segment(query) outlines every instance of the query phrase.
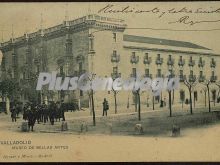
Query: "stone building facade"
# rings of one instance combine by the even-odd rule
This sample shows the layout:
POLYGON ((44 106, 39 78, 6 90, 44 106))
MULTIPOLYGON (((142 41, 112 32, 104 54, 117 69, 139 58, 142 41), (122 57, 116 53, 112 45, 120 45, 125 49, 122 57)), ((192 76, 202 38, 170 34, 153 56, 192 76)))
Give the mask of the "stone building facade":
MULTIPOLYGON (((85 72, 91 72, 101 77, 121 77, 125 79, 129 77, 134 77, 139 73, 150 78, 165 77, 168 72, 173 76, 180 77, 180 89, 173 92, 173 104, 182 106, 190 96, 187 89, 183 82, 183 78, 193 81, 196 77, 200 83, 206 79, 211 80, 210 92, 211 100, 215 103, 219 94, 219 90, 215 83, 220 76, 216 69, 220 63, 220 55, 212 53, 210 49, 189 42, 170 40, 140 36, 129 35, 124 32, 127 26, 123 20, 104 17, 96 15, 88 15, 72 21, 65 21, 61 24, 47 29, 41 29, 36 32, 28 34, 18 38, 13 38, 9 41, 1 44, 1 50, 3 54, 1 69, 3 77, 12 79, 19 83, 20 90, 20 94, 14 98, 22 101, 36 99, 41 102, 51 100, 59 100, 63 99, 67 102, 77 102, 80 100, 82 106, 89 106, 89 101, 87 93, 78 90, 74 91, 60 91, 62 92, 44 90, 40 91, 36 91, 36 84, 39 73, 57 71, 58 75, 65 76, 79 76, 85 72)), ((141 104, 151 107, 153 100, 157 107, 161 100, 168 102, 168 93, 164 90, 159 97, 155 98, 148 92, 141 93, 141 104)), ((193 90, 193 97, 194 105, 204 105, 207 93, 204 85, 198 83, 193 90)), ((130 91, 120 91, 117 95, 118 105, 126 108, 129 104, 133 104, 136 99, 135 95, 130 91)), ((111 91, 97 91, 94 96, 96 106, 102 106, 102 102, 104 97, 109 100, 110 105, 114 105, 114 98, 111 91)))

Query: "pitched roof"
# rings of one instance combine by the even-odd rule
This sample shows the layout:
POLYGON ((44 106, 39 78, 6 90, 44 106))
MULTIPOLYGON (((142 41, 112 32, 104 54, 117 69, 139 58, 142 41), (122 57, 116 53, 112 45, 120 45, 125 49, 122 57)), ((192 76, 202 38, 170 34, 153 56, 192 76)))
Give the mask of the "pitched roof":
POLYGON ((200 46, 199 45, 188 42, 182 41, 172 40, 156 38, 146 37, 130 35, 125 35, 127 34, 123 35, 123 39, 124 41, 133 42, 146 43, 150 44, 163 45, 179 47, 192 48, 196 49, 200 49, 211 50, 207 48, 206 47, 200 46))

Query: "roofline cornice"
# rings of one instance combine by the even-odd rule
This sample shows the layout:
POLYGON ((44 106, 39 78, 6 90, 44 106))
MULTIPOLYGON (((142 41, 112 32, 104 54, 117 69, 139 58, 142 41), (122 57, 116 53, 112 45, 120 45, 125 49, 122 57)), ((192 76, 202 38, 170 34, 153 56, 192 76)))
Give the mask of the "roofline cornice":
POLYGON ((191 54, 202 55, 206 55, 219 56, 220 58, 220 54, 210 53, 198 52, 188 51, 174 50, 166 49, 152 48, 144 47, 128 46, 123 46, 124 48, 129 49, 145 50, 156 51, 168 52, 179 53, 183 53, 188 54, 186 53, 191 54))

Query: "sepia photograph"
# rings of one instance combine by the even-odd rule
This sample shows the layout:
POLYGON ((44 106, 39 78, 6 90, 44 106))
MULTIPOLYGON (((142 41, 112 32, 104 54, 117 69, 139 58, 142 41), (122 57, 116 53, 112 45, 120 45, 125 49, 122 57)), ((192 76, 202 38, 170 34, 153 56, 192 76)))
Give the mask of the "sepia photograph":
POLYGON ((220 65, 220 2, 211 1, 201 2, 43 2, 10 2, 0 3, 0 128, 0 162, 159 162, 213 162, 220 161, 220 73, 218 69, 220 65))

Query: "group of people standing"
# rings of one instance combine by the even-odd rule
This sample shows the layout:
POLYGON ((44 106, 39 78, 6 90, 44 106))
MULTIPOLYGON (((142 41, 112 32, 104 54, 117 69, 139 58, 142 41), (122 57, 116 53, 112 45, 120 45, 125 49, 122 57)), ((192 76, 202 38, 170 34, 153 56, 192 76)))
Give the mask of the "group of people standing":
MULTIPOLYGON (((48 106, 44 103, 42 104, 38 104, 29 102, 24 105, 23 110, 23 119, 26 121, 28 121, 29 130, 33 131, 33 127, 34 127, 36 121, 37 121, 39 125, 41 122, 45 124, 45 123, 50 122, 53 126, 55 121, 60 121, 62 118, 62 121, 65 121, 65 108, 63 102, 56 102, 51 101, 48 106)), ((12 106, 11 110, 11 114, 12 122, 16 121, 16 116, 18 109, 16 109, 16 106, 12 106)))
MULTIPOLYGON (((39 104, 28 102, 24 105, 23 110, 23 120, 28 121, 28 124, 29 130, 33 131, 33 127, 34 127, 36 120, 39 125, 41 122, 45 124, 45 123, 50 122, 52 126, 53 124, 54 126, 54 122, 60 121, 62 118, 62 121, 65 121, 65 107, 62 100, 62 102, 54 102, 52 101, 48 104, 50 105, 46 105, 43 101, 43 104, 39 104)), ((21 113, 22 109, 20 106, 14 105, 13 105, 11 109, 11 114, 12 122, 16 122, 16 119, 19 113, 20 111, 21 113)), ((103 115, 107 116, 107 111, 109 110, 109 106, 108 102, 105 97, 103 103, 103 115)))

